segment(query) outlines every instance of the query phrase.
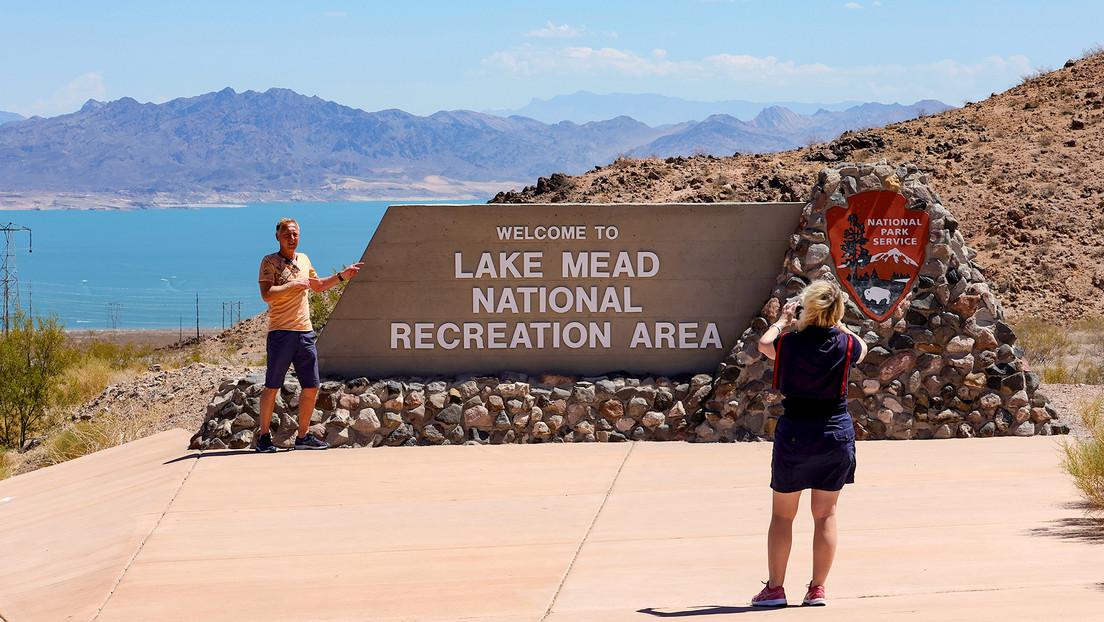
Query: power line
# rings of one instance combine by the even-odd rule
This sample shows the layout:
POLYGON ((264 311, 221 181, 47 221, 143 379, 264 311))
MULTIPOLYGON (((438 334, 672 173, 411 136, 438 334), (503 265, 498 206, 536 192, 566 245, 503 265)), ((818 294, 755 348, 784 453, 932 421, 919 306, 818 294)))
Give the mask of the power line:
POLYGON ((3 307, 3 330, 6 335, 10 329, 10 322, 15 316, 19 308, 19 295, 18 280, 15 257, 15 250, 13 246, 13 237, 15 233, 24 231, 28 232, 29 240, 28 253, 32 250, 30 244, 31 229, 9 222, 0 229, 5 235, 5 247, 2 265, 0 265, 0 283, 2 283, 4 300, 3 307))

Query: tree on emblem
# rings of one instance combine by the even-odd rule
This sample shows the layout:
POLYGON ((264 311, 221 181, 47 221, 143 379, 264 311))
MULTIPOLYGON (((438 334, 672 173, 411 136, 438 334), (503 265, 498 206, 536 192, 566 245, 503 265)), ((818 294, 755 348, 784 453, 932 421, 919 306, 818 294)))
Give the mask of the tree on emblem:
POLYGON ((865 236, 865 227, 856 214, 850 214, 847 219, 851 226, 843 233, 843 241, 841 246, 843 265, 851 270, 850 278, 858 278, 858 269, 864 267, 870 263, 871 257, 865 245, 869 240, 865 236))

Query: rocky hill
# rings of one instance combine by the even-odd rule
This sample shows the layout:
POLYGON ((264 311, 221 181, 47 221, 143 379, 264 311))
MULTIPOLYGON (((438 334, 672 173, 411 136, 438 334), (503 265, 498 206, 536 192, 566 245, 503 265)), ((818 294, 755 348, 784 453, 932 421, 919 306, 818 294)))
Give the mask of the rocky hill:
POLYGON ((1104 314, 1104 120, 1104 53, 1065 63, 1063 69, 1029 77, 1010 90, 960 108, 870 130, 847 133, 831 142, 773 154, 635 159, 626 158, 579 176, 553 175, 519 191, 502 192, 492 202, 633 202, 805 201, 819 169, 837 161, 870 161, 911 162, 930 175, 944 205, 956 215, 969 245, 979 251, 978 259, 1012 319, 1031 315, 1065 321, 1104 314))
POLYGON ((699 122, 652 127, 626 116, 580 124, 566 121, 550 124, 519 116, 507 118, 468 111, 442 111, 424 118, 395 109, 369 113, 284 89, 239 93, 231 89, 154 105, 127 98, 109 102, 90 101, 78 112, 57 117, 20 120, 0 125, 0 208, 153 207, 184 203, 195 204, 317 200, 481 198, 550 171, 580 173, 627 153, 654 154, 761 152, 793 148, 811 135, 835 136, 846 129, 912 118, 931 103, 920 102, 911 106, 866 104, 845 110, 798 115, 783 108, 771 108, 746 123, 724 114, 699 122))

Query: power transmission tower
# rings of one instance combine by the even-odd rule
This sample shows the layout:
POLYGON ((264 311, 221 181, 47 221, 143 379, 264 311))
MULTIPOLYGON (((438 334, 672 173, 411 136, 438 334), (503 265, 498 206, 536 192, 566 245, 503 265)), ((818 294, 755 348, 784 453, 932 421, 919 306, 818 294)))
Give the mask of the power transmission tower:
POLYGON ((18 280, 15 257, 15 249, 13 245, 13 237, 15 233, 24 231, 28 232, 29 240, 28 252, 31 252, 30 241, 31 229, 9 222, 0 229, 5 235, 5 245, 2 266, 0 266, 0 282, 2 286, 4 299, 3 306, 3 330, 6 335, 10 329, 10 323, 19 309, 19 293, 18 280))
POLYGON ((121 303, 117 302, 108 302, 108 323, 111 330, 114 331, 118 329, 119 311, 121 307, 121 303))

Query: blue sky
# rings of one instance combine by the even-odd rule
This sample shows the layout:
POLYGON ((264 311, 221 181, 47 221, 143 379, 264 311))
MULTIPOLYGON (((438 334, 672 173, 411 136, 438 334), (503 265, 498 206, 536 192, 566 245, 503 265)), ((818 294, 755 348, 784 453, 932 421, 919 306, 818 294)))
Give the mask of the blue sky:
POLYGON ((821 1, 781 0, 489 1, 227 1, 209 2, 0 0, 0 110, 26 115, 54 116, 75 111, 88 99, 113 100, 125 97, 157 103, 232 87, 238 91, 282 87, 369 111, 396 107, 422 116, 438 110, 520 108, 533 99, 586 90, 598 93, 654 93, 703 101, 726 100, 832 102, 851 100, 910 103, 930 97, 956 106, 1009 88, 1034 69, 1057 66, 1104 42, 1104 1, 997 2, 889 0, 821 1))

